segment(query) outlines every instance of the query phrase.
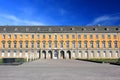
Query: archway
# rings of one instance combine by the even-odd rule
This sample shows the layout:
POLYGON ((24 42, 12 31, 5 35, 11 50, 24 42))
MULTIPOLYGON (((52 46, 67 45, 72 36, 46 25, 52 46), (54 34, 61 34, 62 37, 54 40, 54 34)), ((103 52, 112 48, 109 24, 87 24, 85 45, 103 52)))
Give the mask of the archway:
POLYGON ((56 49, 54 52, 54 58, 53 56, 54 59, 58 59, 58 51, 56 49))
POLYGON ((67 53, 69 57, 70 60, 71 58, 71 52, 69 51, 67 51, 67 53))
POLYGON ((43 52, 42 50, 43 58, 46 59, 46 51, 44 50, 43 52))
POLYGON ((65 54, 63 50, 61 52, 60 50, 60 55, 62 59, 65 59, 65 54))
POLYGON ((54 58, 52 56, 52 51, 48 51, 49 55, 50 55, 50 59, 54 58))

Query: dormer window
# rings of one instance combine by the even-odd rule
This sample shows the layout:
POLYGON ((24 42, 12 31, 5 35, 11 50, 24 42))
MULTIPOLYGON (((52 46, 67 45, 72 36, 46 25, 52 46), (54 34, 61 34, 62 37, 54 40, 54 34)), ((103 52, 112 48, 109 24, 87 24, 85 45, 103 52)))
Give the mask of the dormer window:
POLYGON ((6 31, 6 28, 4 28, 3 31, 6 31))
POLYGON ((40 28, 37 28, 38 31, 40 31, 40 28))
POLYGON ((74 28, 70 28, 70 30, 74 30, 74 28))
POLYGON ((104 30, 108 31, 109 29, 108 28, 104 28, 104 30))
POLYGON ((53 29, 49 28, 49 32, 50 31, 53 29))
POLYGON ((61 31, 63 31, 63 28, 60 28, 61 31))
POLYGON ((29 28, 26 28, 27 33, 29 30, 29 28))
POLYGON ((86 28, 82 28, 82 31, 86 30, 86 28))
POLYGON ((117 32, 119 29, 120 28, 116 28, 117 32))
POLYGON ((96 29, 98 28, 93 28, 94 31, 98 30, 96 29))
POLYGON ((19 29, 15 28, 14 31, 17 31, 19 29))

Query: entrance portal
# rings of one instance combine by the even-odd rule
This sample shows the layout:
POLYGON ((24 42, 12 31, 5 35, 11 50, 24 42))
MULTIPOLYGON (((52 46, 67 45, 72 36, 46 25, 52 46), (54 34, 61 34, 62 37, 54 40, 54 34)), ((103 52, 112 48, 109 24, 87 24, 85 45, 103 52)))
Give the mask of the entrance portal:
POLYGON ((46 51, 42 51, 43 58, 46 59, 46 51))
POLYGON ((71 58, 71 52, 69 51, 67 51, 67 53, 69 57, 70 60, 71 58))
POLYGON ((48 51, 49 55, 49 58, 52 59, 52 51, 48 51))
POLYGON ((65 55, 64 51, 60 51, 60 57, 63 59, 65 59, 65 55))
POLYGON ((56 50, 54 51, 54 55, 53 59, 58 59, 58 51, 56 50))

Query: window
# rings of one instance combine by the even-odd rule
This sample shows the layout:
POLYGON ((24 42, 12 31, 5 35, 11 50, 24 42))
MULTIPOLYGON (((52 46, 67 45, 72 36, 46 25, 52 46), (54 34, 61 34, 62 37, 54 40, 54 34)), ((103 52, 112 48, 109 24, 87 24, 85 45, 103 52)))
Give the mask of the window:
POLYGON ((118 48, 118 42, 116 40, 114 43, 115 48, 118 48))
POLYGON ((23 37, 21 33, 20 38, 22 38, 23 37))
POLYGON ((91 51, 91 56, 94 57, 95 57, 94 51, 91 51))
POLYGON ((81 41, 78 42, 78 47, 81 48, 81 41))
POLYGON ((55 35, 55 39, 57 39, 57 35, 55 35))
POLYGON ((26 42, 26 48, 28 48, 28 42, 26 42))
POLYGON ((63 48, 63 41, 61 41, 60 44, 60 48, 63 48))
POLYGON ((110 57, 112 57, 112 51, 109 52, 110 57))
POLYGON ((17 35, 15 33, 14 38, 17 39, 17 35))
POLYGON ((47 36, 43 35, 43 39, 45 39, 45 37, 47 36))
POLYGON ((87 35, 84 35, 84 39, 87 39, 87 35))
POLYGON ((26 33, 26 38, 28 38, 28 35, 26 33))
POLYGON ((10 55, 10 51, 8 51, 8 57, 12 56, 10 55))
POLYGON ((108 47, 111 48, 112 47, 111 42, 112 41, 108 41, 108 47))
POLYGON ((2 57, 6 56, 5 55, 3 50, 2 53, 2 57))
POLYGON ((98 28, 93 28, 94 31, 98 30, 96 29, 98 28))
POLYGON ((118 36, 114 35, 114 39, 118 38, 116 37, 118 36))
POLYGON ((5 42, 2 42, 2 48, 5 48, 5 42))
POLYGON ((57 42, 55 40, 54 44, 54 48, 57 48, 57 42))
POLYGON ((31 48, 34 48, 34 42, 31 42, 31 48))
POLYGON ((112 38, 110 37, 112 36, 108 35, 108 39, 112 38))
POLYGON ((63 35, 61 33, 60 38, 63 39, 63 35))
POLYGON ((14 48, 18 47, 17 46, 17 42, 14 42, 14 48))
POLYGON ((69 48, 69 41, 67 41, 66 44, 66 48, 69 48))
POLYGON ((53 47, 52 46, 52 42, 50 40, 49 42, 49 48, 53 47))
POLYGON ((119 28, 116 28, 116 30, 119 30, 119 28))
POLYGON ((105 41, 102 41, 102 47, 105 48, 106 48, 106 44, 105 41))
POLYGON ((37 48, 40 48, 40 42, 37 42, 37 48))
POLYGON ((75 39, 75 35, 72 35, 72 38, 75 39))
POLYGON ((11 42, 8 42, 8 48, 11 48, 11 42))
POLYGON ((43 42, 43 48, 46 48, 46 42, 43 42))
POLYGON ((8 38, 11 39, 11 35, 9 33, 8 38))
POLYGON ((14 51, 14 57, 16 57, 16 51, 14 51))
POLYGON ((27 53, 29 51, 26 50, 25 52, 27 53))
POLYGON ((90 39, 94 38, 93 37, 93 35, 90 35, 90 39))
POLYGON ((22 53, 22 50, 20 50, 20 53, 22 53))
POLYGON ((98 40, 96 43, 96 47, 99 48, 100 48, 100 42, 98 40))
POLYGON ((96 35, 96 39, 100 38, 98 37, 100 36, 96 35))
POLYGON ((100 51, 97 51, 97 57, 100 57, 100 51))
POLYGON ((66 38, 69 39, 69 35, 67 33, 66 38))
POLYGON ((93 48, 94 48, 93 41, 90 41, 90 47, 93 48))
POLYGON ((22 48, 22 42, 20 42, 20 48, 22 48))
POLYGON ((31 35, 32 39, 34 39, 34 34, 31 35))
POLYGON ((17 31, 19 29, 15 28, 14 31, 17 31))
POLYGON ((75 41, 73 41, 72 44, 72 48, 75 48, 75 41))
POLYGON ((115 56, 115 57, 119 57, 118 52, 119 51, 116 51, 115 56))
POLYGON ((106 57, 106 51, 103 51, 103 57, 106 57))
POLYGON ((81 35, 78 35, 78 39, 82 38, 81 37, 81 35))
POLYGON ((105 37, 103 34, 102 36, 103 40, 105 37))
POLYGON ((49 39, 51 39, 51 35, 49 35, 49 39))
POLYGON ((106 28, 104 28, 105 31, 106 29, 106 31, 110 29, 106 28))
POLYGON ((5 39, 5 34, 4 35, 3 33, 2 38, 5 39))
POLYGON ((38 40, 40 37, 39 33, 37 36, 38 40))
POLYGON ((87 41, 85 41, 84 44, 84 48, 87 48, 87 41))
POLYGON ((20 57, 22 57, 23 56, 22 51, 21 49, 20 51, 20 57))

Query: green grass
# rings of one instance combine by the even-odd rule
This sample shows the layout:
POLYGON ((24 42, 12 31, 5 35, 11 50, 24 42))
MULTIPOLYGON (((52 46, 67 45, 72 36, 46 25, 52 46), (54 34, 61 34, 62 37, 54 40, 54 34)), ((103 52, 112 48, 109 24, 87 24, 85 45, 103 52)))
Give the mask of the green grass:
POLYGON ((26 62, 27 60, 23 58, 16 58, 15 61, 18 62, 26 62))
POLYGON ((114 63, 118 62, 118 59, 89 59, 87 60, 94 61, 98 61, 106 63, 112 63, 110 62, 114 63))
POLYGON ((108 63, 120 65, 120 59, 111 59, 107 58, 109 59, 76 59, 79 60, 88 61, 92 62, 103 63, 108 63))
POLYGON ((0 57, 0 64, 3 63, 2 59, 0 57))
MULTIPOLYGON (((27 62, 27 59, 25 58, 16 58, 15 61, 18 62, 27 62)), ((4 63, 3 62, 3 59, 1 57, 0 59, 0 64, 4 63)))

